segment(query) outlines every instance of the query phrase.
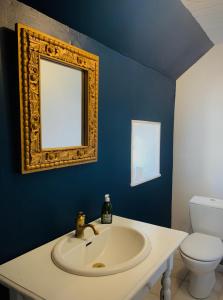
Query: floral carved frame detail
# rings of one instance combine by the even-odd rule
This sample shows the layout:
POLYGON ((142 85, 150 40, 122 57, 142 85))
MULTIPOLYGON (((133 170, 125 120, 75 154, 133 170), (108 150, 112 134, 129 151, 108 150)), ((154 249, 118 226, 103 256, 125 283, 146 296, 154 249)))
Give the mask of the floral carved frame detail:
POLYGON ((98 127, 98 88, 99 58, 95 55, 78 48, 53 37, 40 32, 25 25, 17 24, 18 46, 19 79, 20 99, 21 152, 22 160, 22 174, 27 173, 68 166, 97 161, 98 127), (79 69, 84 72, 85 84, 85 120, 84 122, 85 142, 83 146, 66 147, 62 148, 44 149, 41 148, 41 126, 40 103, 40 58, 42 57, 79 69))

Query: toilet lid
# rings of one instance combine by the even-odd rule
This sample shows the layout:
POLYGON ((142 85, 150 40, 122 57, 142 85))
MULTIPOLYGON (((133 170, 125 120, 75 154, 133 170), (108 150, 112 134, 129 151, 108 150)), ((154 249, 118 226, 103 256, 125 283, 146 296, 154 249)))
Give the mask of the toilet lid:
POLYGON ((223 255, 223 246, 222 242, 220 238, 200 233, 193 233, 187 237, 182 243, 180 247, 181 251, 187 256, 193 259, 201 261, 214 261, 222 257, 223 255))

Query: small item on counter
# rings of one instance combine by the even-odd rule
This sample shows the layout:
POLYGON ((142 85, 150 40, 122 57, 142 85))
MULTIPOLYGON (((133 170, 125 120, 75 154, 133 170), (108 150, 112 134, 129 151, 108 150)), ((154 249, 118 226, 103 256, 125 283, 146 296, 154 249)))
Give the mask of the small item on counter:
POLYGON ((112 207, 109 194, 106 194, 105 197, 104 202, 102 207, 101 216, 101 223, 104 224, 108 224, 112 223, 112 207))

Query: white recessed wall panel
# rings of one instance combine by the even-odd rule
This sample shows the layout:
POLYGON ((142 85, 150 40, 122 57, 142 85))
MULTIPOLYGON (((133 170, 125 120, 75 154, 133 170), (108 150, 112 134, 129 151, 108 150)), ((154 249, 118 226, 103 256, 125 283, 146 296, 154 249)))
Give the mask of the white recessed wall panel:
POLYGON ((161 124, 158 122, 141 121, 137 120, 132 120, 132 130, 131 153, 131 187, 145 182, 161 176, 160 171, 160 132, 161 124))

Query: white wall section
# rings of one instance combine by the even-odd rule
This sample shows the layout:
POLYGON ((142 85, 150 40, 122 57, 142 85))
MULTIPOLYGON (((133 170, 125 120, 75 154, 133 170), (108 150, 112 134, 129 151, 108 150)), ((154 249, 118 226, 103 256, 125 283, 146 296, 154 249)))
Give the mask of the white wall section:
POLYGON ((179 229, 189 231, 190 227, 188 204, 190 198, 194 195, 210 196, 223 199, 223 44, 215 46, 195 64, 180 77, 176 83, 176 93, 174 137, 173 190, 172 213, 172 226, 179 229))

